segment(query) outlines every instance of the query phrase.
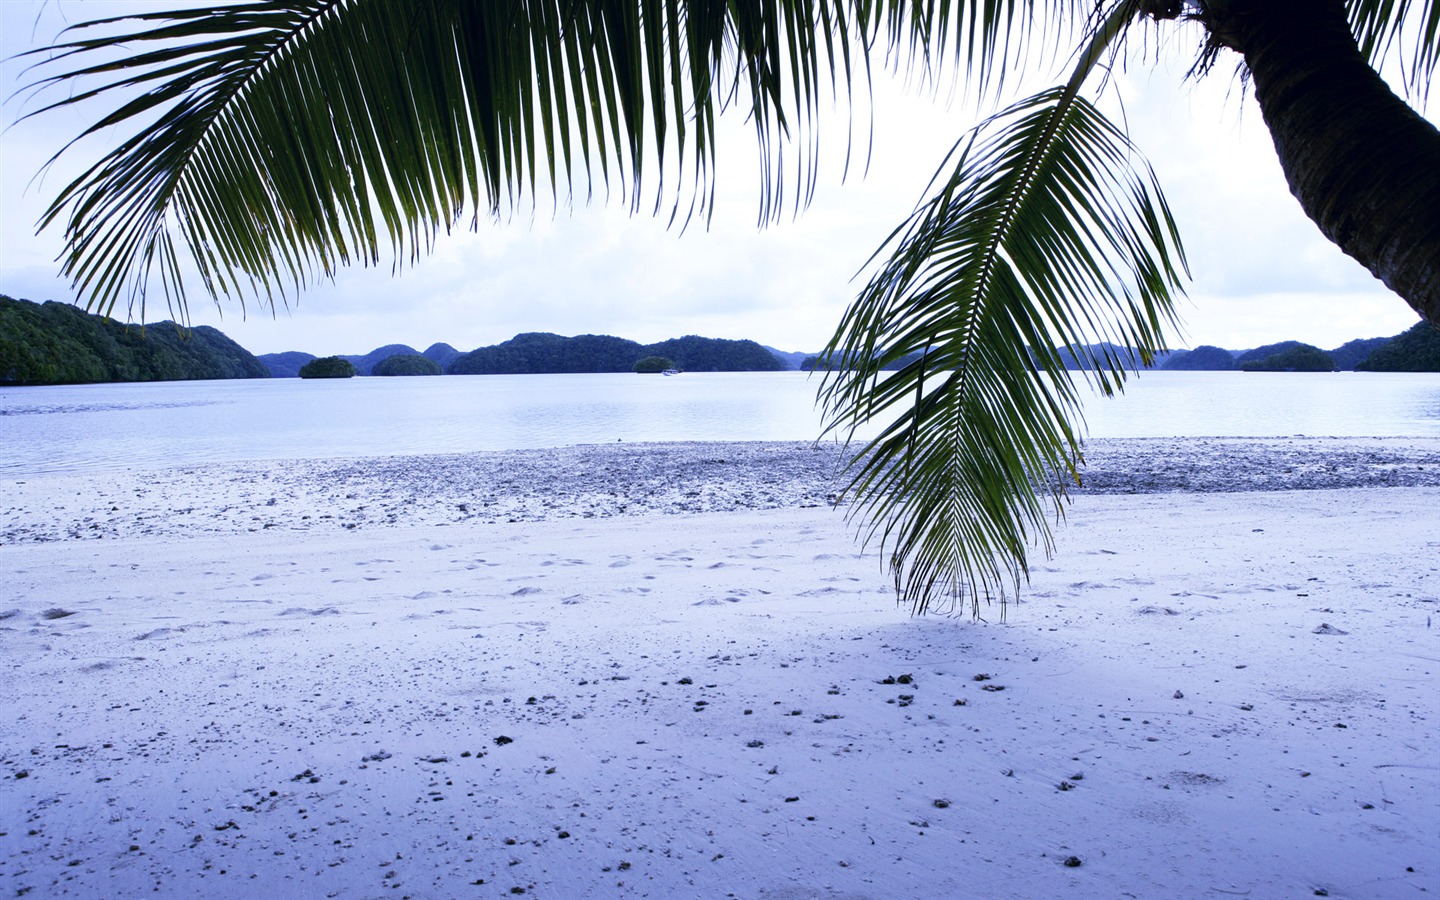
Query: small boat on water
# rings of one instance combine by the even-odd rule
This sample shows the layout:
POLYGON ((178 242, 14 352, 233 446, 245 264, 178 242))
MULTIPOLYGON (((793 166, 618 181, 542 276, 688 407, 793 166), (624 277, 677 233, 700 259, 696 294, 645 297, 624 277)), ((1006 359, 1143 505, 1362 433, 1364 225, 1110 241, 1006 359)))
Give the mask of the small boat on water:
POLYGON ((672 376, 681 374, 680 370, 674 369, 667 369, 663 370, 661 374, 665 376, 672 376))

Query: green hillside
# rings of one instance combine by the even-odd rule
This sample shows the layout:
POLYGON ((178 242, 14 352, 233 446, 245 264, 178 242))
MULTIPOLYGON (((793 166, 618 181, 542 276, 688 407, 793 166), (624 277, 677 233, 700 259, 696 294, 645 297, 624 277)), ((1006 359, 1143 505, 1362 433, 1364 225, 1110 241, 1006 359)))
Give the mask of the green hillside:
POLYGON ((262 362, 216 329, 206 326, 184 329, 169 320, 143 326, 123 324, 105 317, 88 314, 74 306, 53 301, 40 304, 0 295, 0 383, 24 385, 249 378, 265 378, 270 374, 262 362))

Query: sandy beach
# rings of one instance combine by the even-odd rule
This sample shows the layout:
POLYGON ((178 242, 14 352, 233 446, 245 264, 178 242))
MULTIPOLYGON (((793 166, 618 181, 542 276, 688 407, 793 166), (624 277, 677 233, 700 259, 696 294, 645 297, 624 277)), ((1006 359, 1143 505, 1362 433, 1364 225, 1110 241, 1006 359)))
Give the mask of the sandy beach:
POLYGON ((0 884, 15 897, 655 897, 659 898, 1414 897, 1440 892, 1440 440, 1296 439, 1096 442, 1051 558, 1004 617, 912 617, 896 603, 878 551, 859 548, 841 509, 835 447, 785 444, 690 444, 583 447, 539 452, 256 463, 40 476, 0 481, 0 630, 7 715, 0 717, 0 884))

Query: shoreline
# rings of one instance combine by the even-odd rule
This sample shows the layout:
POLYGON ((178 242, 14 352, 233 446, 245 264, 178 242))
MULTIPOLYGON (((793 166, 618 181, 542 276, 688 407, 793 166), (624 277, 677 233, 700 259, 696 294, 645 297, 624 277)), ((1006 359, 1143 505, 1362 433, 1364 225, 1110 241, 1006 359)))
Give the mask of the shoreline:
MULTIPOLYGON (((841 497, 843 450, 835 443, 697 442, 587 445, 564 448, 427 455, 218 463, 168 468, 35 475, 0 479, 0 546, 36 542, 232 534, 276 529, 290 532, 500 523, 831 507, 841 497)), ((1212 493, 1417 487, 1440 487, 1440 438, 1296 438, 1184 438, 1099 439, 1086 443, 1081 485, 1069 488, 1072 498, 1097 494, 1212 493)))

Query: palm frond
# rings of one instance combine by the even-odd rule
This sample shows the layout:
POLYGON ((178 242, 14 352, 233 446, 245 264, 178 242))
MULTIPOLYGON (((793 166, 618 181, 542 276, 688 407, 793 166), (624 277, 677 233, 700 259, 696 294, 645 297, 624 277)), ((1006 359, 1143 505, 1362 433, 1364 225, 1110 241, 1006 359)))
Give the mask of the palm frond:
POLYGON ((1349 0, 1348 5, 1352 29, 1363 53, 1377 69, 1392 52, 1400 61, 1406 86, 1410 93, 1422 99, 1426 97, 1440 57, 1440 0, 1349 0))
MULTIPOLYGON (((773 219, 784 201, 781 143, 805 138, 825 87, 819 67, 841 65, 844 84, 868 56, 844 9, 826 0, 734 5, 714 0, 592 0, 254 0, 201 10, 149 13, 77 25, 40 66, 64 68, 38 85, 83 87, 38 112, 115 96, 123 99, 80 137, 120 125, 135 133, 67 186, 48 209, 41 226, 63 223, 67 234, 63 270, 91 307, 109 313, 117 303, 143 306, 153 270, 173 304, 186 307, 188 258, 212 294, 272 303, 347 264, 413 260, 468 210, 493 214, 546 186, 563 200, 578 176, 638 205, 651 176, 659 205, 667 177, 690 180, 691 214, 705 214, 710 203, 716 113, 726 105, 742 104, 759 138, 768 176, 760 216, 773 219), (666 159, 682 170, 668 177, 666 159)), ((803 202, 812 183, 801 163, 797 202, 803 202)))
POLYGON ((1049 515, 1062 516, 1066 485, 1080 479, 1080 394, 1056 347, 1066 345, 1083 356, 1100 391, 1118 391, 1126 376, 1124 360, 1085 352, 1086 345, 1107 341, 1138 348, 1145 356, 1162 348, 1185 266, 1176 228, 1155 178, 1121 132, 1070 86, 1038 93, 982 124, 954 152, 953 171, 937 180, 938 190, 881 249, 889 255, 847 313, 826 351, 830 367, 822 391, 830 430, 848 435, 872 418, 895 417, 855 458, 850 489, 856 501, 850 512, 870 522, 866 536, 886 547, 898 594, 920 613, 939 601, 968 597, 977 616, 981 599, 1008 597, 1028 572, 1028 547, 1037 542, 1050 552, 1049 515))
POLYGON ((73 27, 64 42, 42 51, 40 87, 68 87, 69 95, 39 111, 119 97, 81 138, 120 128, 135 129, 120 145, 67 186, 48 209, 40 226, 64 225, 63 271, 88 306, 109 314, 119 302, 142 311, 153 277, 158 279, 171 311, 183 318, 193 271, 211 295, 271 305, 347 264, 412 260, 468 211, 495 215, 547 187, 563 203, 577 190, 618 195, 636 209, 653 188, 657 213, 670 195, 672 220, 708 215, 713 191, 716 116, 732 106, 750 118, 762 159, 761 222, 805 205, 814 189, 819 137, 814 121, 823 98, 869 84, 872 47, 884 45, 919 66, 938 67, 951 58, 984 83, 1001 80, 1005 61, 1042 36, 1033 27, 1085 14, 1059 0, 407 0, 234 0, 223 6, 104 19, 73 27))

